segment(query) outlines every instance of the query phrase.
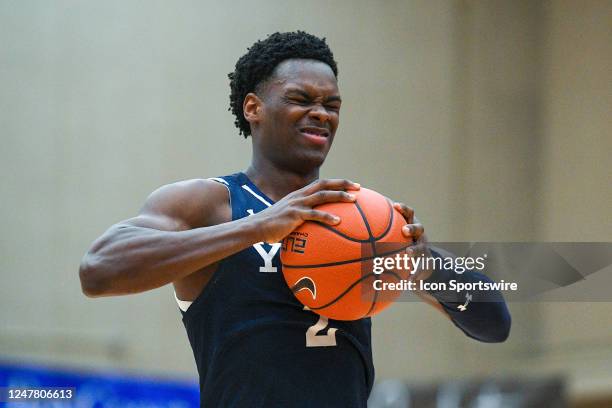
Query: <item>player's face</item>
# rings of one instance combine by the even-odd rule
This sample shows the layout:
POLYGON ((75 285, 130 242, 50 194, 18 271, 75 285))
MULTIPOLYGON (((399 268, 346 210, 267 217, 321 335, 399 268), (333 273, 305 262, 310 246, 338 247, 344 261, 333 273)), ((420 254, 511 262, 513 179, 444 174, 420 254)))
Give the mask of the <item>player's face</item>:
POLYGON ((332 144, 339 122, 339 115, 341 103, 337 82, 332 70, 327 64, 312 60, 287 60, 278 65, 273 76, 264 87, 262 94, 262 114, 259 124, 260 146, 263 154, 277 163, 297 171, 307 171, 322 164, 332 144))

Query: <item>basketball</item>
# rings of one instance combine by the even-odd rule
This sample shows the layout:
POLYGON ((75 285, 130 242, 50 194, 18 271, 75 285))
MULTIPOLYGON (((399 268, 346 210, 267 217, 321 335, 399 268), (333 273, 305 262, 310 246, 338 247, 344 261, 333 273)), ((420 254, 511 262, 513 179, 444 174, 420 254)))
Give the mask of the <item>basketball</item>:
POLYGON ((373 272, 372 266, 374 257, 387 257, 404 251, 412 242, 402 234, 402 227, 407 224, 401 213, 394 208, 392 201, 377 192, 363 188, 350 192, 356 195, 355 202, 331 203, 320 205, 315 208, 339 216, 342 221, 334 226, 312 221, 305 222, 283 240, 281 250, 282 271, 287 284, 299 301, 315 313, 335 320, 354 320, 374 315, 389 306, 402 292, 374 290, 374 281, 397 283, 410 277, 409 270, 386 270, 379 274, 373 272))

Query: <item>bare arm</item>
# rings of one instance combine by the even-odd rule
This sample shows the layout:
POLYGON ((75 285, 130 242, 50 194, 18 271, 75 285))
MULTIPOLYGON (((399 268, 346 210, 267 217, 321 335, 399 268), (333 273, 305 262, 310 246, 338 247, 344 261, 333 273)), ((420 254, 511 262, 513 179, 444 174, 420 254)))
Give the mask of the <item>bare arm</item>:
POLYGON ((151 194, 138 216, 114 225, 95 241, 82 260, 79 272, 83 292, 89 297, 110 296, 137 293, 157 288, 178 280, 244 249, 257 242, 277 242, 306 220, 315 220, 333 225, 339 222, 329 214, 311 208, 326 202, 354 200, 344 190, 359 187, 346 180, 320 180, 290 194, 271 207, 253 216, 230 222, 227 189, 216 182, 205 180, 194 180, 165 186, 151 194))
POLYGON ((192 180, 162 187, 150 195, 138 216, 115 224, 96 240, 83 258, 79 271, 83 292, 90 297, 130 294, 157 288, 182 278, 202 268, 243 249, 259 239, 255 225, 244 220, 228 223, 232 216, 227 216, 228 198, 226 189, 217 183, 205 180, 192 180))

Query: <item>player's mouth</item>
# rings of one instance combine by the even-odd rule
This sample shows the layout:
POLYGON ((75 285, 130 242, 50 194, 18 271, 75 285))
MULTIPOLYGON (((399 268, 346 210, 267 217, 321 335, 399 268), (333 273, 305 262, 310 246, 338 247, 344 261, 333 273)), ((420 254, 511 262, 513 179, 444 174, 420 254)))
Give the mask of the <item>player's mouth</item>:
POLYGON ((303 127, 299 129, 300 133, 311 142, 315 144, 323 145, 327 143, 327 140, 330 135, 329 129, 322 128, 309 126, 307 127, 303 127))

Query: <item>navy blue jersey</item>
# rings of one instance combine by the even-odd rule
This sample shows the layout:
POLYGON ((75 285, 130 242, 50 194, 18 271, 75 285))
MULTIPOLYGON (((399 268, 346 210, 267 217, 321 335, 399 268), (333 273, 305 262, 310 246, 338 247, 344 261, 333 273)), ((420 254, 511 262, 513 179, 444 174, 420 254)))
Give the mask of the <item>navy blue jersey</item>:
MULTIPOLYGON (((183 315, 183 320, 195 358, 200 378, 201 407, 365 407, 374 379, 371 346, 371 322, 369 318, 353 321, 341 321, 329 320, 307 310, 298 302, 284 281, 279 258, 280 244, 258 243, 221 261, 212 278, 202 292, 183 315)), ((258 212, 273 204, 242 172, 215 179, 229 189, 233 221, 258 212)))

